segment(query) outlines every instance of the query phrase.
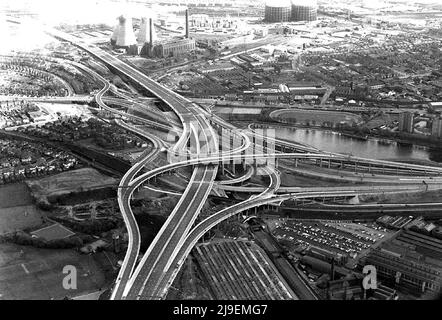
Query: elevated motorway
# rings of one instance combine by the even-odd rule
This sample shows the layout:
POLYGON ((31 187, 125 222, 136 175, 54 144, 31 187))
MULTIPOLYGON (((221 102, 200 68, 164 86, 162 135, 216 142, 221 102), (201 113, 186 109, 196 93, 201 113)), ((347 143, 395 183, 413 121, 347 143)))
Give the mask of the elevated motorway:
MULTIPOLYGON (((344 188, 324 191, 324 189, 311 190, 308 192, 301 192, 279 195, 269 194, 267 189, 260 195, 251 197, 246 201, 229 208, 224 209, 218 213, 207 218, 204 223, 197 225, 189 234, 182 245, 176 246, 176 250, 172 255, 167 264, 162 264, 162 268, 164 273, 165 268, 172 268, 166 272, 171 276, 163 276, 161 283, 156 285, 151 281, 149 287, 144 284, 133 287, 137 290, 129 292, 127 298, 134 299, 152 298, 154 299, 163 297, 184 260, 194 244, 201 238, 204 233, 217 224, 230 217, 240 212, 259 206, 267 204, 275 204, 279 205, 283 202, 290 199, 309 199, 322 198, 353 197, 361 194, 398 193, 397 186, 390 186, 387 188, 369 187, 362 187, 357 191, 344 188), (191 234, 193 238, 188 238, 191 234)), ((155 175, 178 167, 184 165, 199 165, 202 163, 210 163, 221 161, 223 156, 217 156, 217 157, 198 159, 192 159, 153 170, 136 178, 132 182, 132 186, 136 188, 148 179, 155 175)), ((276 154, 272 156, 283 157, 318 158, 322 156, 329 157, 335 157, 331 155, 309 154, 302 153, 300 154, 276 154)), ((234 155, 224 156, 232 158, 239 157, 261 158, 267 156, 266 154, 252 154, 248 155, 234 155)), ((153 268, 148 268, 141 272, 147 272, 142 278, 146 278, 152 275, 148 272, 153 268)), ((276 184, 279 189, 278 178, 273 178, 271 184, 276 184)), ((157 273, 153 278, 158 279, 163 273, 157 273)), ((416 190, 422 190, 422 185, 415 186, 416 190)), ((410 190, 410 186, 406 186, 402 190, 410 190)), ((272 189, 277 189, 275 185, 272 189)))
POLYGON ((239 177, 231 179, 226 180, 222 180, 215 183, 218 185, 222 185, 220 186, 228 185, 232 185, 234 184, 243 182, 249 179, 254 175, 255 171, 254 167, 252 166, 248 166, 248 168, 245 174, 239 177))
MULTIPOLYGON (((156 285, 150 287, 148 291, 143 293, 156 299, 163 299, 167 293, 167 291, 188 255, 193 247, 197 242, 208 230, 221 221, 221 218, 227 215, 233 215, 247 207, 247 200, 210 216, 197 224, 187 236, 174 257, 165 267, 162 274, 158 279, 156 285)), ((263 167, 262 169, 270 178, 270 185, 257 197, 251 197, 251 199, 266 199, 272 196, 273 192, 278 189, 280 184, 279 173, 274 168, 268 167, 263 167)))
MULTIPOLYGON (((149 274, 161 272, 161 268, 157 269, 152 265, 152 261, 160 265, 170 257, 165 252, 172 253, 180 243, 186 232, 196 218, 210 191, 217 172, 217 165, 207 165, 196 166, 189 185, 175 208, 146 252, 133 277, 136 281, 131 281, 127 287, 127 276, 121 278, 117 289, 119 294, 119 287, 123 288, 123 297, 134 284, 138 287, 141 283, 143 289, 150 277, 144 273, 147 269, 149 274), (137 276, 142 269, 141 279, 137 276)), ((111 55, 98 48, 57 30, 47 29, 48 33, 55 37, 69 42, 88 52, 106 64, 112 69, 124 75, 166 103, 178 116, 183 125, 183 132, 173 149, 179 152, 185 148, 188 137, 193 135, 197 152, 201 151, 199 131, 203 133, 204 153, 210 155, 218 152, 218 144, 216 135, 207 120, 199 114, 201 110, 190 101, 167 89, 140 72, 111 55)), ((128 252, 124 264, 125 268, 124 275, 130 274, 135 264, 135 257, 139 253, 132 247, 128 252)), ((130 215, 128 206, 122 206, 121 211, 126 221, 130 215)), ((121 189, 128 187, 130 179, 124 179, 121 189)), ((136 241, 137 236, 131 227, 128 231, 136 241)), ((119 198, 125 196, 120 192, 119 198)), ((132 222, 128 220, 129 225, 133 226, 132 222)), ((114 297, 121 296, 114 293, 114 297)))
MULTIPOLYGON (((195 166, 191 180, 179 203, 167 220, 130 279, 127 280, 135 264, 130 257, 135 256, 135 249, 128 250, 124 271, 129 275, 123 274, 119 279, 121 296, 133 299, 150 298, 164 295, 164 288, 157 282, 170 281, 163 277, 163 273, 172 266, 179 252, 185 248, 184 243, 194 222, 212 187, 218 165, 220 161, 231 159, 232 155, 215 156, 218 152, 217 138, 212 128, 206 119, 202 110, 188 100, 165 88, 111 55, 80 40, 55 30, 48 32, 57 37, 70 42, 87 51, 108 65, 114 70, 125 75, 134 82, 145 88, 167 104, 170 108, 176 112, 183 125, 183 131, 173 150, 180 152, 187 149, 186 143, 192 135, 196 142, 195 151, 208 156, 203 159, 191 159, 186 163, 195 166), (200 140, 197 132, 201 130, 204 134, 204 139, 200 140)), ((253 198, 249 204, 244 206, 244 210, 269 203, 280 203, 286 199, 330 196, 340 196, 344 193, 350 196, 356 192, 333 192, 326 193, 322 192, 304 194, 272 195, 253 198)), ((128 177, 118 189, 125 190, 132 190, 145 181, 146 175, 142 175, 138 177, 128 177)), ((386 166, 390 168, 404 168, 403 164, 371 162, 372 160, 351 159, 347 158, 345 161, 353 162, 357 161, 376 166, 386 166)), ((303 153, 304 159, 343 159, 343 156, 303 153)), ((439 174, 442 169, 412 165, 407 165, 409 169, 429 173, 439 174)), ((237 208, 214 219, 209 225, 215 225, 221 221, 239 212, 241 208, 237 208)), ((122 207, 122 214, 128 218, 128 208, 122 207)), ((127 228, 129 232, 133 233, 132 228, 127 228)), ((239 155, 237 159, 242 159, 243 155, 239 155)), ((167 170, 165 165, 161 170, 167 170)), ((121 193, 118 197, 126 196, 121 193)), ((273 154, 265 156, 277 156, 273 154)))
MULTIPOLYGON (((170 265, 169 269, 165 271, 163 278, 158 286, 157 291, 152 293, 156 298, 164 298, 168 289, 171 285, 185 259, 193 247, 206 232, 221 222, 241 212, 260 206, 271 204, 279 204, 287 200, 292 199, 302 200, 303 199, 312 199, 320 197, 326 197, 330 198, 342 196, 344 194, 349 197, 358 195, 358 192, 350 191, 346 192, 338 191, 321 191, 317 192, 302 192, 294 194, 286 194, 282 195, 262 194, 259 196, 253 196, 246 200, 240 203, 220 211, 200 222, 189 234, 186 238, 184 245, 180 249, 174 260, 170 265)), ((379 190, 375 190, 371 191, 368 191, 367 194, 375 194, 379 192, 379 190)), ((441 208, 442 204, 433 204, 441 208)))
POLYGON ((138 226, 134 215, 130 206, 130 202, 134 189, 128 188, 129 183, 144 167, 148 162, 159 154, 162 141, 155 136, 151 136, 151 140, 153 143, 152 151, 140 157, 142 158, 130 168, 123 177, 119 184, 117 198, 120 211, 125 214, 122 214, 128 233, 129 238, 128 243, 128 248, 123 263, 116 280, 114 288, 112 292, 111 299, 121 299, 126 284, 132 274, 139 253, 141 241, 141 238, 138 226))
MULTIPOLYGON (((370 185, 356 185, 333 187, 279 187, 278 193, 311 192, 326 191, 359 191, 363 192, 370 191, 379 191, 379 193, 392 191, 399 192, 421 192, 425 191, 438 190, 442 189, 442 179, 441 181, 425 185, 421 181, 417 183, 407 183, 400 185, 395 184, 374 186, 370 185)), ((220 185, 218 188, 225 191, 249 193, 258 193, 263 191, 265 187, 236 186, 224 185, 220 185)))

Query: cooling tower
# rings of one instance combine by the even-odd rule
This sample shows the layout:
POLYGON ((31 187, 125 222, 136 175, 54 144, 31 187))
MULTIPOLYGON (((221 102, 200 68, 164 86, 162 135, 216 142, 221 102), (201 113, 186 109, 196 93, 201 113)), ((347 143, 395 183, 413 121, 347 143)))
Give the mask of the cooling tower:
POLYGON ((120 24, 117 24, 114 29, 111 37, 111 44, 114 45, 116 44, 117 39, 120 28, 120 24))
MULTIPOLYGON (((138 34, 137 40, 142 43, 151 42, 150 35, 150 29, 149 22, 149 18, 145 17, 141 18, 140 30, 138 34)), ((152 43, 157 40, 157 39, 154 27, 153 29, 152 27, 152 43)))
POLYGON ((116 46, 121 47, 129 47, 129 46, 137 44, 134 32, 133 30, 132 19, 130 16, 120 16, 119 19, 119 25, 118 29, 116 42, 116 46))

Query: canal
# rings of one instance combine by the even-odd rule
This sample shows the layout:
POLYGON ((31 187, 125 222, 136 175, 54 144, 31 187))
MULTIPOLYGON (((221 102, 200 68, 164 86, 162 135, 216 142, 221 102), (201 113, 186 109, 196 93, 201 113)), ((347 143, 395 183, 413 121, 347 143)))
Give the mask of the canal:
POLYGON ((442 163, 442 148, 438 149, 415 145, 405 145, 399 144, 394 141, 389 142, 381 139, 373 138, 366 140, 345 136, 335 132, 320 129, 279 127, 275 129, 275 137, 293 142, 299 142, 310 145, 324 151, 348 154, 355 156, 374 159, 391 160, 427 160, 442 163))

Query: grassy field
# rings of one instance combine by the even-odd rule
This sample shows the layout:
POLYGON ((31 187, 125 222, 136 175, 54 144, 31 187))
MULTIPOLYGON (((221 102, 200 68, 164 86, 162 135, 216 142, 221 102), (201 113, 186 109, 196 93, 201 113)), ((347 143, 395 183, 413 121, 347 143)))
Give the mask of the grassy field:
POLYGON ((115 179, 102 174, 95 169, 87 168, 81 168, 83 169, 74 170, 47 177, 39 180, 28 182, 33 194, 37 197, 47 196, 46 197, 61 195, 72 192, 80 192, 99 188, 105 185, 110 185, 114 184, 117 185, 118 181, 115 179))
POLYGON ((105 284, 105 275, 101 268, 104 266, 99 265, 93 255, 82 255, 73 250, 61 250, 39 249, 27 246, 23 246, 12 244, 0 244, 0 300, 5 299, 62 299, 66 296, 70 297, 74 297, 101 290, 105 284), (77 289, 66 290, 62 287, 63 280, 66 275, 62 273, 65 265, 71 265, 76 267, 77 271, 77 289))
POLYGON ((27 206, 21 206, 5 208, 0 210, 0 234, 1 234, 38 226, 42 223, 42 215, 40 211, 33 205, 27 206))
POLYGON ((41 224, 41 220, 42 216, 40 211, 33 205, 30 191, 26 184, 22 183, 15 184, 12 184, 0 187, 0 234, 31 227, 36 227, 41 224))
POLYGON ((17 183, 15 184, 10 184, 0 187, 0 209, 19 206, 24 206, 32 204, 32 200, 30 192, 28 186, 24 183, 17 183))

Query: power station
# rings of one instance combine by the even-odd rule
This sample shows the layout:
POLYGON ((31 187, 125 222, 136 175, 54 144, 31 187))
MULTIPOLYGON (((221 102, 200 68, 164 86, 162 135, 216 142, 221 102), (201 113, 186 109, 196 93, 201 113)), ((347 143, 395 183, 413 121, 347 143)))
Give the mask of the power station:
POLYGON ((159 40, 155 31, 155 27, 152 18, 143 17, 141 18, 140 29, 136 38, 133 30, 132 19, 126 16, 120 16, 118 25, 115 28, 111 38, 111 45, 116 48, 124 48, 128 54, 134 55, 139 54, 145 56, 162 58, 171 57, 175 57, 195 50, 196 45, 195 40, 190 38, 189 33, 189 13, 186 8, 185 15, 185 32, 184 36, 177 37, 167 40, 159 40), (141 43, 141 49, 138 53, 138 43, 141 43))

